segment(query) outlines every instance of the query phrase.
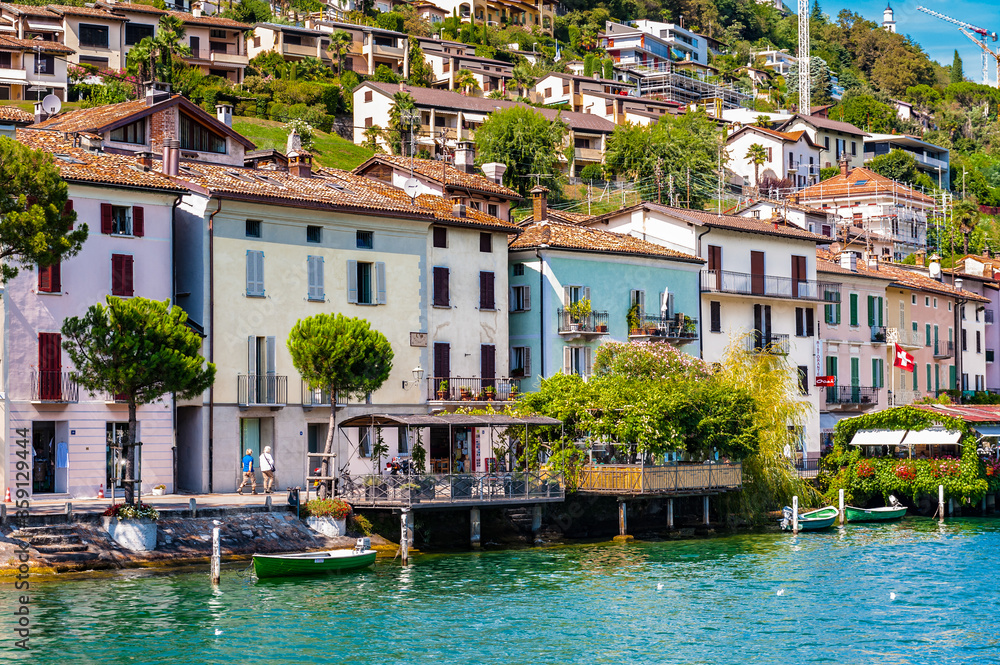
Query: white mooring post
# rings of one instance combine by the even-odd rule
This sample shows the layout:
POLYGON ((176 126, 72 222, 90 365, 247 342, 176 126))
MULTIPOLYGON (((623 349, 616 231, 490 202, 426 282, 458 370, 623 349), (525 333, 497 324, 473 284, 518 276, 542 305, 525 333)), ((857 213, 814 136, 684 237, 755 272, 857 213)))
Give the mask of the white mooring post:
POLYGON ((703 498, 703 524, 708 525, 710 524, 709 499, 709 496, 705 495, 703 498))
POLYGON ((470 509, 470 541, 473 548, 479 548, 481 544, 481 519, 480 510, 477 506, 470 509))
POLYGON ((939 485, 938 492, 938 496, 939 500, 938 505, 938 510, 939 520, 943 522, 945 515, 944 488, 943 485, 939 485))
POLYGON ((667 503, 667 527, 672 530, 674 527, 674 502, 673 498, 668 498, 667 503))
POLYGON ((401 529, 400 548, 402 565, 407 565, 409 552, 410 538, 408 519, 410 513, 409 509, 403 509, 401 516, 401 529))
POLYGON ((219 585, 221 577, 221 556, 220 531, 220 527, 214 527, 212 533, 212 545, 211 568, 211 577, 213 585, 219 585))
POLYGON ((798 496, 793 496, 792 508, 793 512, 792 523, 793 529, 793 533, 797 534, 798 530, 798 496))
POLYGON ((845 509, 845 493, 844 489, 839 489, 839 500, 840 522, 841 525, 844 525, 846 520, 845 509))

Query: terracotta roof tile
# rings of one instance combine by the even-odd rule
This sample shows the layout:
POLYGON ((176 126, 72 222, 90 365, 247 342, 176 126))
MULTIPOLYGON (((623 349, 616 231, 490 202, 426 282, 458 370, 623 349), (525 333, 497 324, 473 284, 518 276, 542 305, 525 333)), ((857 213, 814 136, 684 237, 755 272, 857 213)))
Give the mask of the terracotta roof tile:
POLYGON ((816 128, 863 136, 868 135, 865 131, 849 123, 833 120, 820 116, 796 114, 782 125, 783 128, 794 124, 798 118, 816 128))
POLYGON ((69 54, 76 53, 73 49, 61 43, 37 39, 23 39, 4 35, 0 35, 0 48, 11 49, 11 48, 26 51, 32 51, 38 49, 46 53, 56 53, 69 54))
POLYGON ((893 278, 880 272, 862 271, 855 272, 842 267, 838 262, 821 258, 818 255, 817 260, 816 269, 817 273, 832 274, 864 278, 877 279, 885 281, 893 281, 893 278))
POLYGON ((34 122, 34 115, 17 107, 5 105, 0 105, 0 120, 7 122, 30 124, 34 122))
POLYGON ((13 11, 18 14, 51 18, 59 18, 59 16, 45 7, 39 6, 2 3, 0 8, 13 11))
POLYGON ((71 143, 64 140, 62 133, 25 128, 17 130, 17 140, 32 148, 45 151, 55 156, 54 161, 64 180, 105 185, 115 185, 165 191, 182 191, 186 189, 156 170, 144 171, 135 157, 103 153, 94 153, 84 149, 73 147, 71 143))
POLYGON ((99 131, 101 128, 149 108, 144 99, 131 101, 89 108, 83 108, 56 115, 35 125, 35 129, 51 129, 66 132, 89 131, 99 131))
POLYGON ((585 225, 595 218, 593 215, 572 212, 547 208, 547 215, 550 220, 561 221, 572 224, 581 225, 585 225))
POLYGON ((229 28, 233 30, 248 31, 252 30, 253 26, 230 19, 219 16, 206 16, 196 17, 189 13, 177 11, 169 11, 167 13, 180 19, 187 25, 203 25, 213 27, 229 28))
POLYGON ((101 5, 113 10, 114 11, 145 13, 160 15, 168 13, 166 10, 162 10, 152 6, 133 3, 113 3, 115 4, 100 3, 101 5))
POLYGON ((618 254, 660 257, 695 263, 705 263, 701 258, 686 254, 625 234, 551 221, 533 223, 525 227, 522 234, 510 244, 510 250, 532 249, 545 245, 554 248, 618 254))
POLYGON ((120 21, 128 20, 103 8, 95 7, 50 4, 49 7, 51 11, 60 15, 68 15, 85 16, 93 18, 99 18, 107 20, 120 21))
POLYGON ((840 173, 833 177, 799 191, 797 195, 800 201, 817 200, 825 200, 850 196, 871 196, 882 195, 888 198, 896 199, 902 196, 917 201, 933 204, 934 199, 893 180, 864 167, 858 167, 849 171, 846 176, 840 173))
POLYGON ((498 185, 484 176, 476 173, 468 173, 458 169, 453 165, 442 161, 425 159, 412 159, 398 155, 377 154, 363 164, 354 169, 354 173, 361 175, 370 165, 378 163, 408 169, 412 166, 415 173, 440 183, 444 174, 445 185, 464 189, 470 189, 511 199, 521 199, 517 192, 502 185, 498 185))

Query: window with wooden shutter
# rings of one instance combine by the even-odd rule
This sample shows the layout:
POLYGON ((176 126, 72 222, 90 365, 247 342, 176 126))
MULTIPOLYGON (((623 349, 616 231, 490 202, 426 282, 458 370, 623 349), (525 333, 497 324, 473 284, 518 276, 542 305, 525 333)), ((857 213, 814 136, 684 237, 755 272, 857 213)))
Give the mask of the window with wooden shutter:
POLYGON ((815 333, 815 313, 814 309, 810 307, 806 309, 806 328, 805 332, 807 337, 812 337, 815 333))
POLYGON ((444 267, 433 267, 433 305, 437 307, 450 307, 449 281, 449 269, 444 267))
POLYGON ((133 206, 132 211, 132 234, 136 237, 144 237, 144 207, 133 206))
POLYGON ((58 262, 52 265, 38 268, 38 291, 45 293, 57 293, 61 292, 61 263, 58 262))
POLYGON ((133 257, 130 255, 118 254, 112 254, 112 295, 123 297, 130 297, 134 295, 133 270, 133 257))
POLYGON ((480 271, 480 310, 495 310, 495 277, 494 272, 480 271))
POLYGON ((38 337, 39 349, 39 399, 47 401, 60 401, 62 384, 61 377, 61 335, 57 333, 39 333, 38 337))
POLYGON ((480 232, 480 252, 488 253, 492 253, 492 234, 487 232, 480 232))
POLYGON ((263 251, 257 250, 247 250, 246 257, 246 295, 250 297, 264 297, 265 293, 264 282, 264 255, 263 251))
POLYGON ((446 380, 450 377, 450 344, 446 343, 434 343, 434 378, 439 381, 446 380))
POLYGON ((433 227, 433 246, 437 248, 447 248, 447 228, 443 227, 433 227))
POLYGON ((357 267, 358 263, 356 260, 347 260, 348 278, 348 303, 358 304, 358 282, 357 284, 358 271, 357 267))
POLYGON ((717 301, 710 301, 710 332, 721 332, 721 302, 717 301))
POLYGON ((109 235, 113 233, 113 226, 112 205, 109 203, 101 203, 101 233, 109 235))
POLYGON ((511 291, 510 312, 520 312, 529 311, 531 307, 530 298, 530 286, 524 285, 519 286, 512 286, 511 291))
POLYGON ((375 269, 376 293, 376 304, 382 305, 387 303, 387 296, 386 267, 384 262, 375 262, 375 269))
POLYGON ((804 335, 805 330, 804 313, 804 308, 796 307, 795 310, 795 335, 800 337, 804 335))
POLYGON ((495 386, 496 368, 496 349, 495 345, 489 345, 485 344, 481 346, 481 376, 484 387, 495 386))
POLYGON ((859 326, 858 303, 859 297, 857 293, 850 293, 849 298, 850 313, 849 326, 859 326))
POLYGON ((311 301, 325 301, 324 276, 324 260, 322 256, 309 256, 307 258, 308 287, 307 298, 311 301))

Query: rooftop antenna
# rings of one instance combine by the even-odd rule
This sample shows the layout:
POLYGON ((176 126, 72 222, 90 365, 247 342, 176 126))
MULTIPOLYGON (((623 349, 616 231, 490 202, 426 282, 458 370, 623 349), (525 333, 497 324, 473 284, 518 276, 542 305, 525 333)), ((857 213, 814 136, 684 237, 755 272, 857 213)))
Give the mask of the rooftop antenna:
POLYGON ((811 114, 811 84, 810 31, 810 13, 809 0, 798 0, 798 71, 799 112, 807 116, 811 114))

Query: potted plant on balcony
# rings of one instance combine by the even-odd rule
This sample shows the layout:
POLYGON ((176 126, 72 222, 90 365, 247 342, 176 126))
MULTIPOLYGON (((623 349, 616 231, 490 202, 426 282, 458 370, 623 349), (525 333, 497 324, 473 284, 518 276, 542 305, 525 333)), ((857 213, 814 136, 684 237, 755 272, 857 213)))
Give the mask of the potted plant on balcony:
POLYGON ((460 393, 460 399, 463 401, 470 401, 472 398, 472 393, 470 389, 465 386, 459 387, 460 393))
POLYGON ((509 390, 509 398, 512 400, 517 398, 519 389, 517 383, 511 382, 509 390))
POLYGON ((630 307, 626 315, 628 327, 630 334, 640 334, 640 320, 639 313, 640 309, 638 303, 633 303, 630 307))
POLYGON ((448 393, 448 380, 443 380, 439 382, 439 383, 436 395, 438 400, 445 400, 448 393))
POLYGON ((136 505, 130 504, 114 504, 106 509, 102 518, 104 529, 115 542, 125 549, 138 552, 145 551, 151 551, 156 548, 158 512, 152 507, 141 502, 136 505))
POLYGON ((693 318, 683 314, 683 323, 682 332, 684 337, 694 337, 696 334, 696 324, 693 318))
POLYGON ((314 499, 302 505, 302 514, 308 526, 313 530, 329 537, 338 537, 346 534, 346 520, 351 512, 351 506, 339 498, 329 498, 327 499, 314 499))
POLYGON ((496 390, 494 386, 486 386, 484 389, 485 398, 490 401, 494 400, 496 395, 496 390))
POLYGON ((571 319, 570 324, 571 330, 578 330, 582 324, 586 328, 586 318, 591 314, 591 303, 589 299, 583 298, 565 308, 571 319))

